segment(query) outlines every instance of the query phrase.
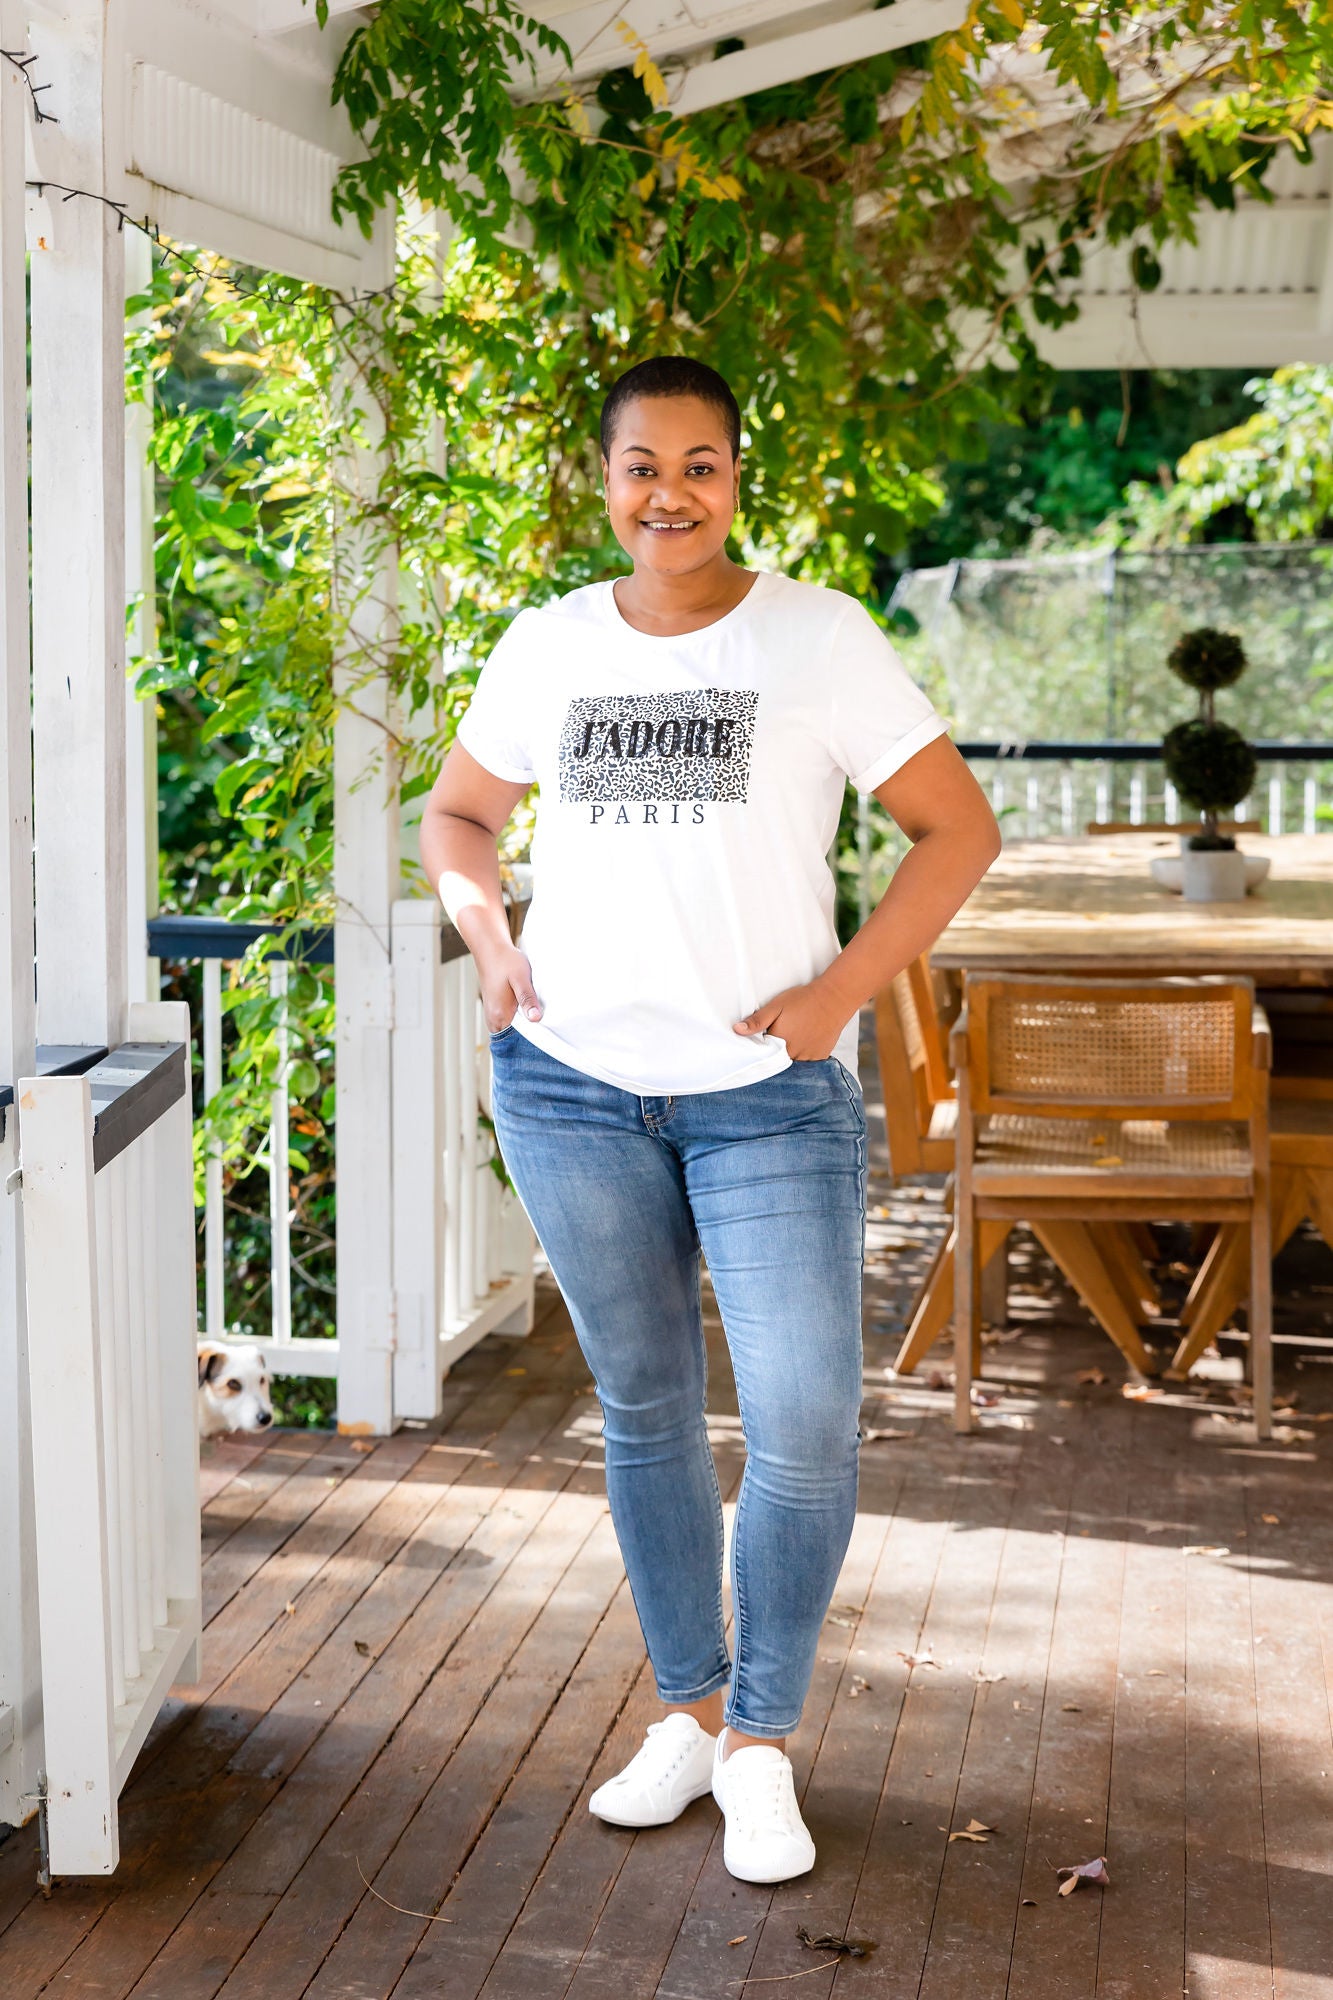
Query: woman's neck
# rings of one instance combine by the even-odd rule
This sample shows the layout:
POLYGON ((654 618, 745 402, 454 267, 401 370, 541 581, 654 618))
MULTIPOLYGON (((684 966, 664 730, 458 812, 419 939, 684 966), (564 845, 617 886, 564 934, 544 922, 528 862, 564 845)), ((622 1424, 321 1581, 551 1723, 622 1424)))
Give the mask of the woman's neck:
POLYGON ((618 579, 613 585, 617 608, 628 623, 639 629, 664 636, 677 636, 703 627, 725 616, 747 595, 756 574, 733 563, 724 554, 698 570, 675 575, 660 573, 638 564, 630 577, 618 579))

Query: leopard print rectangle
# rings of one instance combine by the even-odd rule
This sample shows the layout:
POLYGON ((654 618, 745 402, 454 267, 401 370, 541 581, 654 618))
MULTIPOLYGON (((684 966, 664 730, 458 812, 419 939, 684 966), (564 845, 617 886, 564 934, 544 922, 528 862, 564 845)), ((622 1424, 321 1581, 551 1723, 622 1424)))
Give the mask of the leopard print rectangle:
POLYGON ((560 798, 564 801, 746 801, 757 699, 755 690, 688 689, 653 694, 578 698, 569 704, 562 724, 559 747, 560 798))

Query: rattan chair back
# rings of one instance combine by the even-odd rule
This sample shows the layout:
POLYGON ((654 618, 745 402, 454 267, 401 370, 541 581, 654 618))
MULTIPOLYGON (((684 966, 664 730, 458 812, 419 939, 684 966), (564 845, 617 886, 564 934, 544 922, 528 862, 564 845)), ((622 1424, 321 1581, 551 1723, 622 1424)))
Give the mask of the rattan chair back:
POLYGON ((972 1108, 975 1113, 1023 1113, 1047 1116, 1209 1120, 1246 1118, 1251 1104, 1251 1028, 1253 984, 1243 979, 1078 982, 996 975, 968 978, 966 991, 972 1108))

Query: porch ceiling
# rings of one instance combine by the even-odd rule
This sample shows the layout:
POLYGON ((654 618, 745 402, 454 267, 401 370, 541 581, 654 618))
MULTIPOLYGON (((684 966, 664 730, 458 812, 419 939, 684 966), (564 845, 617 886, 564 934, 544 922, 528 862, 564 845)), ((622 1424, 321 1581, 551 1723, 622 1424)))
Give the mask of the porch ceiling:
MULTIPOLYGON (((328 192, 340 166, 358 155, 355 137, 328 97, 333 70, 347 38, 371 9, 331 0, 328 29, 315 27, 311 0, 197 0, 188 8, 147 0, 109 0, 107 49, 108 191, 171 233, 248 261, 345 288, 382 284, 389 274, 388 230, 367 246, 354 226, 329 220, 328 192)), ((1125 249, 1093 245, 1073 290, 1081 316, 1067 328, 1037 331, 1041 350, 1056 366, 1273 366, 1285 361, 1333 361, 1333 140, 1324 138, 1312 168, 1280 161, 1268 179, 1276 205, 1239 195, 1235 212, 1201 211, 1195 245, 1170 245, 1161 256, 1162 281, 1151 295, 1131 291, 1125 249)), ((629 25, 661 63, 677 109, 691 111, 950 30, 962 17, 966 0, 902 0, 877 10, 848 0, 629 0, 617 13, 600 0, 528 0, 532 13, 556 27, 574 51, 572 75, 583 80, 633 60, 619 25, 629 25), (728 38, 745 45, 719 57, 711 51, 728 38)), ((992 147, 992 159, 1020 205, 1026 188, 1067 142, 1077 110, 1046 76, 1039 53, 1017 47, 996 50, 987 62, 995 82, 1022 99, 1022 116, 992 147)), ((61 128, 43 126, 28 171, 60 180, 61 128)), ((542 56, 532 87, 548 92, 571 72, 542 56)))

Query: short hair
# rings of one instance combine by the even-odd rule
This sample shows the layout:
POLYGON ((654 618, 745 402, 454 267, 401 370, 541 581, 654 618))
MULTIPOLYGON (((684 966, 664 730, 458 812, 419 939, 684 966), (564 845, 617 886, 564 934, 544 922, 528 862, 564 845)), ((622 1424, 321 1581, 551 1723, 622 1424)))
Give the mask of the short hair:
POLYGON ((734 460, 739 457, 741 446, 741 414, 737 399, 723 377, 708 365, 688 357, 667 355, 650 358, 633 366, 616 380, 603 402, 600 421, 601 454, 608 460, 624 409, 630 402, 645 398, 670 397, 693 397, 708 405, 721 416, 734 460))

